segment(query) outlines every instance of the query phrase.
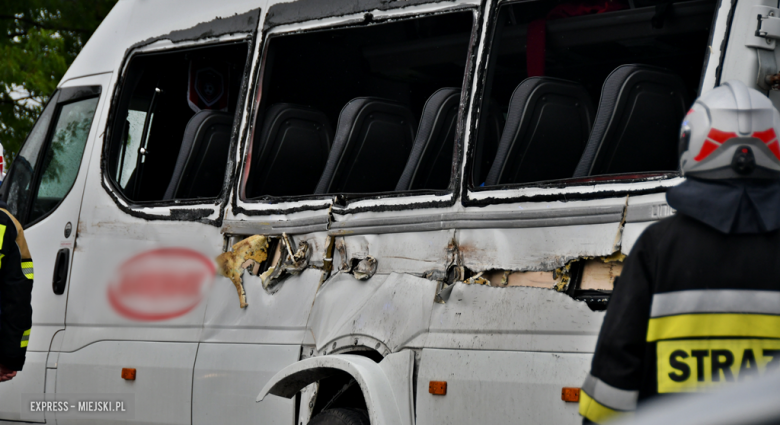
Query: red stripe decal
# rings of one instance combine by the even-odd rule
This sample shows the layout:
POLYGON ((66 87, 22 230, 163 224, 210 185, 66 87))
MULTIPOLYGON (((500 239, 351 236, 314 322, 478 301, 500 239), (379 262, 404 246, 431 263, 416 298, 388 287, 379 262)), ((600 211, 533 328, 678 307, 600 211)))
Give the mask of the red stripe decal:
POLYGON ((691 108, 687 113, 686 116, 689 115, 695 111, 691 108))
POLYGON ((696 161, 701 161, 710 155, 714 151, 719 147, 719 146, 712 142, 708 140, 706 140, 703 145, 698 155, 693 159, 696 161))
POLYGON ((769 143, 774 139, 777 137, 773 128, 770 128, 767 130, 753 133, 751 136, 759 139, 765 143, 769 143))
POLYGON ((779 144, 777 140, 775 140, 768 145, 768 147, 773 154, 780 160, 780 142, 779 144))
POLYGON ((709 133, 707 137, 709 139, 720 144, 724 143, 726 141, 731 138, 737 137, 737 134, 733 132, 726 132, 722 131, 712 128, 709 133))

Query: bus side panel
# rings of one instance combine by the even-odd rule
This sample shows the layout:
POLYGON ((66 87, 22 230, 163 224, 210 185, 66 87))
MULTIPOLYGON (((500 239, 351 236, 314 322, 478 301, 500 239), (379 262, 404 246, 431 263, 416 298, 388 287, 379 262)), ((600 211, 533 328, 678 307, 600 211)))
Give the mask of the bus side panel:
POLYGON ((420 372, 417 382, 417 425, 433 424, 516 423, 540 423, 575 424, 580 422, 577 403, 565 402, 560 399, 562 387, 579 387, 585 379, 591 360, 591 354, 557 353, 423 349, 421 357, 420 372), (429 393, 429 381, 447 381, 446 395, 434 395, 429 393))

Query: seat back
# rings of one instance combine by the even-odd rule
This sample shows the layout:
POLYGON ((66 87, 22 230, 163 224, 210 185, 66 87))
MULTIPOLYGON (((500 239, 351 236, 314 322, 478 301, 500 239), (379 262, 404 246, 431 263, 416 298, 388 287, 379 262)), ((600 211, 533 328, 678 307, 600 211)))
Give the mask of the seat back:
POLYGON ((575 177, 583 177, 592 175, 673 170, 678 168, 677 161, 680 124, 690 104, 684 84, 680 77, 664 69, 645 65, 622 65, 614 70, 605 80, 593 129, 582 157, 575 172, 575 177))
POLYGON ((444 189, 448 187, 451 175, 460 92, 459 88, 443 88, 438 90, 426 101, 411 153, 407 161, 406 166, 396 186, 395 191, 419 189, 444 189))
POLYGON ((265 195, 278 196, 291 196, 312 194, 325 167, 333 137, 332 127, 324 113, 306 106, 283 103, 273 105, 266 111, 261 132, 253 147, 250 175, 247 180, 245 192, 248 198, 265 195))
POLYGON ((480 124, 478 142, 475 147, 473 158, 472 179, 474 186, 479 186, 485 183, 488 173, 496 156, 499 140, 501 136, 504 125, 504 117, 501 108, 495 100, 491 99, 487 102, 484 112, 485 116, 480 118, 480 124))
POLYGON ((403 171, 412 147, 415 124, 413 115, 407 107, 394 101, 368 97, 361 97, 351 100, 342 110, 339 117, 333 145, 328 158, 326 167, 320 179, 315 194, 333 193, 360 193, 393 191, 403 171))
POLYGON ((228 157, 233 120, 233 116, 227 113, 210 110, 202 110, 194 115, 187 123, 172 176, 164 196, 163 200, 209 197, 217 197, 223 187, 228 157))
POLYGON ((485 182, 486 186, 502 184, 521 183, 569 178, 572 176, 588 140, 594 116, 594 108, 586 89, 578 83, 549 77, 532 77, 524 80, 516 87, 510 100, 506 122, 499 143, 497 153, 485 182))

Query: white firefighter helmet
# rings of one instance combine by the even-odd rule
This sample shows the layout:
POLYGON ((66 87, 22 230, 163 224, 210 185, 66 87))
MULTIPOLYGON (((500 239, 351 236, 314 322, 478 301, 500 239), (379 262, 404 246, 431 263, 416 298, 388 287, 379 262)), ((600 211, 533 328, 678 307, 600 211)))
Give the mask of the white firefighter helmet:
POLYGON ((767 97, 758 91, 747 87, 741 81, 732 80, 702 95, 694 104, 683 120, 680 139, 680 167, 684 175, 708 179, 747 178, 780 178, 780 143, 777 138, 780 133, 780 115, 767 97))

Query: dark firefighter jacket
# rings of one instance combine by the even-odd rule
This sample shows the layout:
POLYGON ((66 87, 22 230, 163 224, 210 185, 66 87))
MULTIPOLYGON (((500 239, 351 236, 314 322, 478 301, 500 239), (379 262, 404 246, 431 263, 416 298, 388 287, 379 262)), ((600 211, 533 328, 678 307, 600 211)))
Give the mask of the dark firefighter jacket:
MULTIPOLYGON (((600 423, 635 409, 638 401, 661 394, 699 391, 706 388, 754 378, 780 367, 780 230, 771 225, 744 232, 746 220, 756 220, 756 211, 765 207, 780 213, 780 204, 773 201, 763 205, 746 195, 736 201, 740 208, 720 209, 725 216, 711 222, 732 223, 720 230, 705 220, 691 218, 701 213, 695 208, 677 203, 676 194, 666 196, 679 213, 647 228, 633 247, 611 297, 593 358, 591 371, 582 387, 579 413, 588 421, 600 423)), ((685 198, 696 203, 695 196, 685 198)))
POLYGON ((33 262, 20 224, 6 209, 6 204, 0 200, 0 364, 11 370, 19 371, 23 368, 32 322, 31 296, 33 283, 33 262))

